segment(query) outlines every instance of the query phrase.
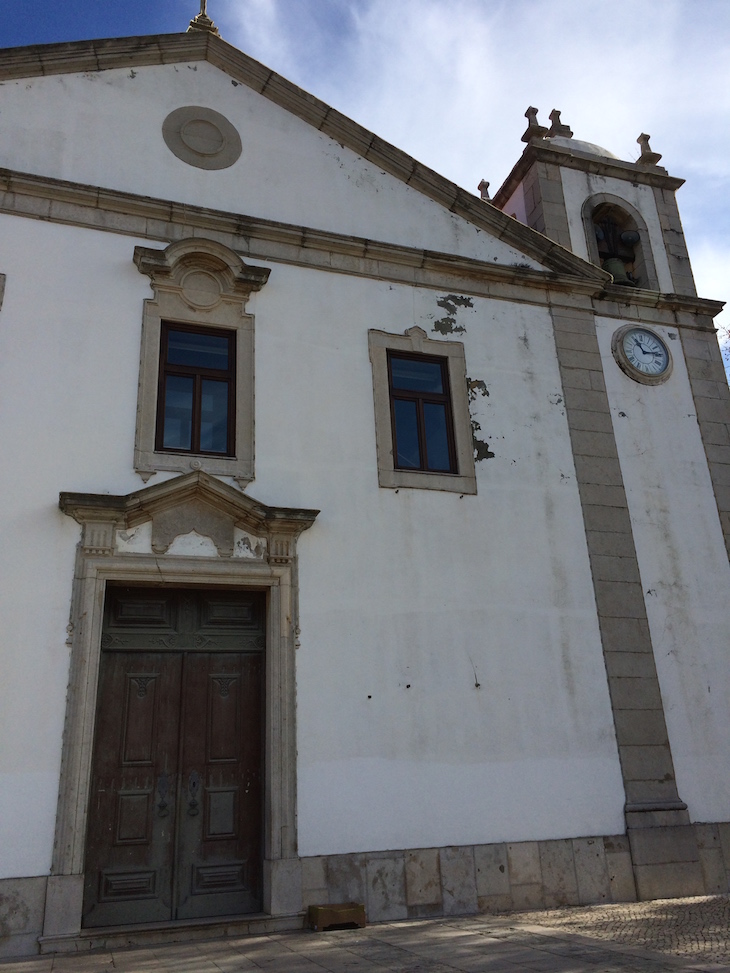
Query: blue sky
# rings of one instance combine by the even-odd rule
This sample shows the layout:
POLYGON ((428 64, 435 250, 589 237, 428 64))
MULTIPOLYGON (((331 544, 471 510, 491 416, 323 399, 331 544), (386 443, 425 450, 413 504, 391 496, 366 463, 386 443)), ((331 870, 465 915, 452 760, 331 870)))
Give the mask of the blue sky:
MULTIPOLYGON (((526 106, 537 105, 544 124, 551 109, 558 108, 577 138, 599 143, 627 161, 638 158, 637 135, 648 131, 669 172, 688 180, 677 196, 701 295, 730 301, 730 4, 725 0, 547 0, 208 0, 208 11, 227 40, 469 190, 486 177, 494 192, 519 156, 526 106)), ((197 0, 6 0, 0 24, 3 46, 181 31, 200 8, 197 0)), ((718 323, 730 329, 730 311, 718 323)))

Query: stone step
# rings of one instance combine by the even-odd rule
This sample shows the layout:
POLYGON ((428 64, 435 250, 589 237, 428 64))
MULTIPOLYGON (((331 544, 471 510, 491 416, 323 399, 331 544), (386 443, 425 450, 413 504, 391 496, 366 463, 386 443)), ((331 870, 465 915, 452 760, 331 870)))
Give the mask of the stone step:
POLYGON ((257 914, 239 918, 234 917, 108 927, 85 930, 78 933, 42 937, 38 940, 41 954, 56 953, 87 953, 92 950, 110 950, 137 946, 141 947, 159 944, 171 944, 213 939, 231 938, 304 929, 305 912, 286 915, 273 916, 265 914, 257 914))

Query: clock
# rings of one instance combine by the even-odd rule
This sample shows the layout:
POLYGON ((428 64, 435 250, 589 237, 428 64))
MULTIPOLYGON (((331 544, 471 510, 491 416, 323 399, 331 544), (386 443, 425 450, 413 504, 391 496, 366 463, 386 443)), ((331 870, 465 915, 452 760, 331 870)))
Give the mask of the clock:
POLYGON ((629 377, 638 382, 653 385, 660 384, 668 379, 672 370, 672 360, 668 347, 660 336, 648 328, 632 325, 617 329, 612 339, 612 352, 619 366, 629 377))

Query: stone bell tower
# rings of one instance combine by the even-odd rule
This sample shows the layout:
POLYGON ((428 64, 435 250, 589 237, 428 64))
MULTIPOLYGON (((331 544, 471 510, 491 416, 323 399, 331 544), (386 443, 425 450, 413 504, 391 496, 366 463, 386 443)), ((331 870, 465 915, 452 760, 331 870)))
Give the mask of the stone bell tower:
MULTIPOLYGON (((644 551, 666 540, 646 530, 646 506, 668 495, 655 485, 638 499, 643 488, 638 456, 626 429, 633 420, 635 434, 649 416, 657 432, 663 429, 663 410, 673 397, 685 396, 687 419, 696 416, 697 426, 686 425, 686 442, 698 435, 704 449, 726 547, 730 553, 730 448, 727 444, 730 397, 712 319, 722 305, 697 297, 675 196, 684 181, 668 175, 645 133, 637 138, 641 151, 637 162, 625 162, 597 145, 574 139, 557 110, 551 111, 549 129, 538 124, 537 109, 530 106, 523 154, 492 201, 494 206, 612 275, 581 307, 578 293, 570 310, 556 308, 553 313, 558 360, 584 518, 618 750, 625 790, 625 822, 638 899, 700 894, 714 887, 709 876, 707 832, 692 820, 675 775, 675 755, 685 745, 676 723, 671 741, 657 659, 663 636, 652 629, 647 599, 656 593, 645 580, 653 574, 651 555, 643 555, 636 540, 643 537, 644 551), (678 366, 662 400, 659 380, 623 368, 617 350, 618 335, 634 331, 644 340, 670 341, 678 366), (622 572, 631 563, 630 573, 607 572, 605 555, 619 552, 622 572)), ((657 439, 647 441, 646 452, 674 461, 657 439)))
POLYGON ((536 107, 527 108, 528 126, 522 138, 527 147, 492 201, 499 209, 612 274, 617 285, 695 297, 696 292, 675 195, 683 180, 671 176, 658 164, 662 156, 650 149, 649 136, 642 133, 637 140, 642 152, 637 162, 625 162, 598 145, 574 139, 572 130, 560 121, 560 111, 550 112, 551 128, 539 126, 536 107))

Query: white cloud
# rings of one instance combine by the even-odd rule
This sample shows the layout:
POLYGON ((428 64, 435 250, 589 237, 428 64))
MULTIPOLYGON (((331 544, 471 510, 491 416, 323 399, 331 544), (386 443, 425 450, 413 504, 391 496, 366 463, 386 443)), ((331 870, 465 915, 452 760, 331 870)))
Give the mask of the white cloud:
POLYGON ((638 158, 637 135, 647 130, 670 172, 688 179, 678 198, 693 248, 691 255, 701 293, 721 297, 725 289, 726 223, 730 216, 730 90, 730 5, 723 0, 615 0, 611 5, 593 0, 221 0, 217 19, 228 40, 473 193, 483 176, 495 191, 521 153, 525 107, 537 104, 543 124, 552 108, 558 108, 578 139, 599 143, 627 161, 638 158))
POLYGON ((692 250, 691 257, 698 294, 717 300, 724 301, 729 304, 715 320, 715 324, 718 329, 721 342, 727 350, 726 357, 730 356, 730 242, 714 243, 707 241, 700 241, 692 250))

